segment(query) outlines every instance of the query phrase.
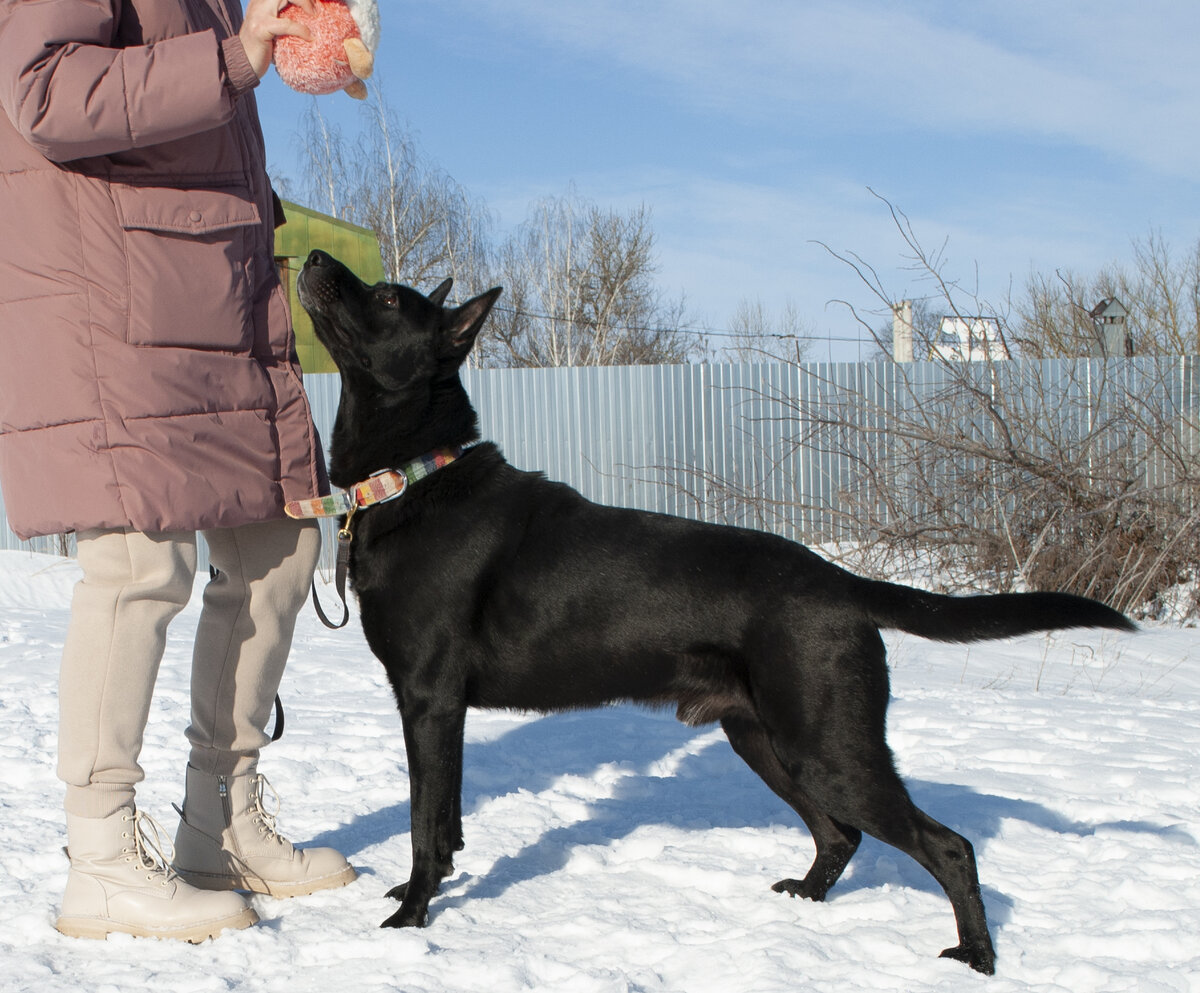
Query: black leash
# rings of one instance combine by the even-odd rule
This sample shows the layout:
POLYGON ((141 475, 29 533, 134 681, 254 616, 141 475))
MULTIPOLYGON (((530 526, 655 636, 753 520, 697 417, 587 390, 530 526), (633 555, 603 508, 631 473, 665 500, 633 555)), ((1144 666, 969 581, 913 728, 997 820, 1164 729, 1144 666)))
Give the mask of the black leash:
POLYGON ((353 505, 348 511, 343 525, 337 533, 338 545, 335 566, 335 587, 343 609, 343 617, 339 623, 332 622, 321 607, 318 595, 315 576, 312 585, 312 599, 314 607, 320 619, 328 628, 336 630, 345 626, 350 618, 346 595, 346 587, 351 543, 353 538, 353 533, 350 528, 352 520, 357 509, 357 505, 353 505))
POLYGON ((275 726, 271 736, 271 741, 276 742, 282 737, 284 730, 284 711, 281 698, 277 693, 275 700, 275 726))

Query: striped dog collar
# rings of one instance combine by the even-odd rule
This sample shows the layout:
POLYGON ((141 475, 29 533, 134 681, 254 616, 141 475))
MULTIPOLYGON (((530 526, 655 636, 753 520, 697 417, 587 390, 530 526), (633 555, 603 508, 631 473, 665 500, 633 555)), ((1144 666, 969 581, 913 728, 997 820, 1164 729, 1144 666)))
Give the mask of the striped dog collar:
POLYGON ((428 476, 459 458, 463 453, 463 448, 448 448, 435 450, 394 469, 385 469, 346 490, 323 497, 289 502, 284 506, 287 516, 297 519, 336 517, 355 509, 389 501, 402 495, 410 485, 428 476))

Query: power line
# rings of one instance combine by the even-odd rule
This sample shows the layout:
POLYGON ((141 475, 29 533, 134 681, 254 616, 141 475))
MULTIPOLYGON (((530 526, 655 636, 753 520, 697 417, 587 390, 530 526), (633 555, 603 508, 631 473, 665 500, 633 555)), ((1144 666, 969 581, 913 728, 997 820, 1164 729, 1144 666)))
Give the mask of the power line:
MULTIPOLYGON (((768 332, 756 333, 734 331, 730 329, 716 329, 683 325, 676 327, 657 327, 634 325, 611 325, 612 330, 618 332, 631 332, 660 335, 682 333, 688 333, 710 337, 742 339, 749 338, 765 338, 790 341, 811 340, 832 341, 852 343, 872 343, 870 339, 829 334, 817 334, 805 335, 768 332)), ((517 308, 497 305, 493 310, 520 317, 594 327, 599 327, 601 322, 591 318, 558 316, 517 308)))

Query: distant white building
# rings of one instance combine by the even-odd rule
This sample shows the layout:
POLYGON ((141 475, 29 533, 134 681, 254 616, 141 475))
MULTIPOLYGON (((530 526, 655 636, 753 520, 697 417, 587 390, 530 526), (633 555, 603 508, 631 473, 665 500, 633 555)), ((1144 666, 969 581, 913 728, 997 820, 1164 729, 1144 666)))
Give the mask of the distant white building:
POLYGON ((993 317, 976 317, 942 316, 939 333, 935 341, 931 343, 931 358, 952 361, 990 361, 1005 360, 1011 357, 1000 333, 999 321, 993 317))

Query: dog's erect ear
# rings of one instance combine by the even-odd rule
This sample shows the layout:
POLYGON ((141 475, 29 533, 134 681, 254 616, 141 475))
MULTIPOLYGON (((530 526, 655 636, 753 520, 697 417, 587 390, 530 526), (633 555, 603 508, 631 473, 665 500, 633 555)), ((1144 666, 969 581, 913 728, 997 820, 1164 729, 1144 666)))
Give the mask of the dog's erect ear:
POLYGON ((446 312, 444 326, 446 335, 445 345, 450 357, 462 360, 469 352, 484 322, 502 291, 499 286, 477 296, 456 308, 446 312))
POLYGON ((443 305, 448 295, 453 284, 453 278, 447 278, 440 284, 428 295, 428 299, 439 306, 443 305))

